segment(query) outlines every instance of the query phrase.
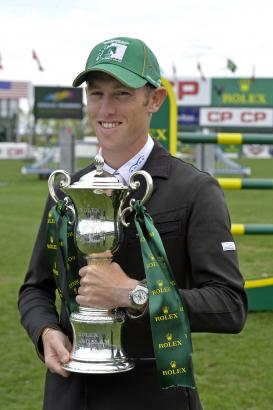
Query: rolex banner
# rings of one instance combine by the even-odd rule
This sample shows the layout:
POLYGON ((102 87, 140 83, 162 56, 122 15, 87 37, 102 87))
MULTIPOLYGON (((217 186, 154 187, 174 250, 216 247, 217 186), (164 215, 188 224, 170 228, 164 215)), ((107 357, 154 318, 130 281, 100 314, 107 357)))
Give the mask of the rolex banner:
POLYGON ((71 225, 66 214, 66 207, 63 201, 59 201, 56 205, 52 207, 48 214, 47 227, 47 252, 54 276, 55 281, 58 292, 62 301, 66 307, 69 314, 79 308, 75 299, 79 285, 78 266, 77 252, 75 247, 74 238, 74 225, 71 225))
POLYGON ((190 328, 188 318, 184 308, 182 299, 176 285, 166 253, 159 234, 155 227, 151 218, 142 204, 138 200, 133 205, 135 212, 135 224, 139 235, 142 254, 149 292, 149 308, 154 350, 156 359, 157 367, 162 388, 181 386, 195 388, 192 364, 192 346, 190 328))

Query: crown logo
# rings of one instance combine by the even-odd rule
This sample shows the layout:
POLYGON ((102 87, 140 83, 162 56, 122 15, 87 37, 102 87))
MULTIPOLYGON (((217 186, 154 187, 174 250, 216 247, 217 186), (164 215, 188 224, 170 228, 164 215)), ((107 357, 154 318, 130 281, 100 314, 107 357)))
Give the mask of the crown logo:
POLYGON ((164 280, 158 280, 157 283, 159 287, 163 287, 164 282, 162 281, 164 280))
POLYGON ((176 361, 171 361, 170 364, 171 368, 174 368, 172 369, 176 368, 177 364, 176 365, 176 361))
POLYGON ((250 89, 252 81, 251 79, 241 79, 240 81, 239 79, 239 83, 240 91, 243 92, 248 92, 250 89))
POLYGON ((54 239, 51 235, 50 240, 50 242, 53 243, 54 241, 54 239))
POLYGON ((156 259, 155 258, 152 254, 150 257, 150 258, 152 261, 156 259))
POLYGON ((166 339, 169 341, 171 341, 173 339, 173 335, 171 333, 167 333, 166 335, 166 339))
POLYGON ((168 314, 169 313, 169 309, 168 306, 163 306, 162 310, 164 314, 168 314))
POLYGON ((51 218, 52 216, 51 212, 49 212, 48 217, 51 218))

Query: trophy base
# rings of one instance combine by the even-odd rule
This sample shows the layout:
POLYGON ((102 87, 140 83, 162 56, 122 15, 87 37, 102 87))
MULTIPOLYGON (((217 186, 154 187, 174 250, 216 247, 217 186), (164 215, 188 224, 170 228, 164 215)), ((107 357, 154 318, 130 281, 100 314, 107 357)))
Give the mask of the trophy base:
POLYGON ((70 372, 90 374, 108 374, 125 372, 134 369, 134 362, 113 362, 109 363, 95 362, 83 362, 72 360, 62 367, 64 369, 70 372))
POLYGON ((134 368, 134 363, 129 360, 123 351, 121 344, 121 327, 125 319, 125 314, 122 310, 111 311, 103 309, 91 308, 80 306, 78 312, 73 312, 70 317, 70 321, 72 326, 74 335, 73 348, 70 356, 71 360, 62 367, 69 372, 96 374, 105 374, 125 372, 134 368))

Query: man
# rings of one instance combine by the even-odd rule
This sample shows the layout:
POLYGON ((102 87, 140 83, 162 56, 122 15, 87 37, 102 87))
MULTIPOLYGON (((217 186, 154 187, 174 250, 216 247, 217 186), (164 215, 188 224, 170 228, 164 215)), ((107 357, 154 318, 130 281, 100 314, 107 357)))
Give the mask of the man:
MULTIPOLYGON (((215 332, 236 333, 242 329, 246 316, 247 304, 241 275, 238 268, 236 249, 230 230, 230 222, 222 191, 214 178, 175 158, 149 137, 149 130, 152 114, 158 111, 166 95, 165 89, 161 86, 159 65, 152 51, 140 40, 122 37, 104 41, 92 50, 87 61, 85 70, 75 78, 73 85, 77 86, 87 81, 87 111, 100 144, 105 163, 104 170, 117 175, 121 181, 127 184, 131 173, 139 169, 144 169, 153 177, 154 191, 146 206, 161 237, 187 312, 192 332, 215 332)), ((89 409, 93 410, 136 409, 202 409, 196 389, 182 388, 161 389, 157 377, 148 311, 145 301, 137 310, 130 296, 145 276, 138 237, 133 222, 125 231, 124 239, 111 265, 83 266, 79 269, 80 285, 76 300, 80 305, 111 309, 117 306, 127 308, 130 314, 122 329, 123 346, 127 355, 135 360, 135 369, 125 373, 100 375, 70 374, 61 367, 68 361, 71 348, 72 332, 68 316, 63 308, 58 316, 55 306, 55 284, 46 253, 46 223, 48 211, 53 204, 48 200, 25 281, 20 291, 19 306, 23 324, 33 341, 39 354, 48 368, 45 391, 44 409, 89 409)), ((88 167, 75 174, 72 181, 87 177, 93 166, 88 167)))

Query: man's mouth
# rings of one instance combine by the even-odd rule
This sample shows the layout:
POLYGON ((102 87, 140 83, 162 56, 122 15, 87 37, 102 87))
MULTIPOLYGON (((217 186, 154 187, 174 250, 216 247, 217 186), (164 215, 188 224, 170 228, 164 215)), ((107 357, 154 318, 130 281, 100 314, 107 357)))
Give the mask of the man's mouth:
POLYGON ((110 129, 115 128, 121 124, 121 122, 109 122, 99 121, 99 124, 103 127, 101 128, 110 129))

